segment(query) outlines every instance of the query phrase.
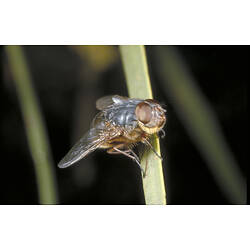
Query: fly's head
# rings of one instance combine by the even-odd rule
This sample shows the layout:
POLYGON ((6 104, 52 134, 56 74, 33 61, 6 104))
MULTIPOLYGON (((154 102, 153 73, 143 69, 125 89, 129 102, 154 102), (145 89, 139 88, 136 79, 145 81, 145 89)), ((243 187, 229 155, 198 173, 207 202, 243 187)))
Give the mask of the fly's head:
POLYGON ((166 110, 162 108, 160 104, 154 100, 150 99, 147 99, 137 104, 135 111, 135 112, 138 122, 139 127, 145 132, 150 135, 159 132, 164 126, 166 122, 166 110))

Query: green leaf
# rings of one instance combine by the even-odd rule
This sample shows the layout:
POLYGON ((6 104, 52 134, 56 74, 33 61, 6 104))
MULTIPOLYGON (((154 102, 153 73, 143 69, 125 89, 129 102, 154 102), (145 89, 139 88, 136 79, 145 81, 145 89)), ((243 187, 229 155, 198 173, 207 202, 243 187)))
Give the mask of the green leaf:
POLYGON ((51 154, 46 131, 36 96, 32 86, 32 82, 26 60, 21 46, 5 46, 10 67, 16 87, 17 93, 21 107, 24 122, 29 145, 35 168, 39 194, 39 199, 41 204, 57 204, 57 188, 51 154))

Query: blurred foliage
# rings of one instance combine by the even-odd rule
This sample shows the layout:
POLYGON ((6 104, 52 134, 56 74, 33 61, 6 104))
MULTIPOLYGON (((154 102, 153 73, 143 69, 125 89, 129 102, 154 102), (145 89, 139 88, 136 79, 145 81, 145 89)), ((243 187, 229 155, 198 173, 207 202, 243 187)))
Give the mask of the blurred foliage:
POLYGON ((162 80, 161 83, 165 92, 173 102, 173 105, 184 124, 190 136, 200 151, 207 163, 218 184, 233 203, 240 204, 246 204, 246 183, 234 158, 224 139, 215 114, 190 73, 189 72, 183 60, 180 56, 177 49, 170 46, 163 47, 157 47, 157 59, 160 60, 159 72, 162 80))
POLYGON ((71 46, 71 48, 75 51, 82 57, 89 62, 88 63, 88 64, 90 68, 95 70, 96 72, 100 73, 107 70, 110 66, 117 62, 118 58, 119 59, 118 55, 117 50, 114 46, 107 46, 99 45, 93 46, 95 45, 86 46, 82 46, 76 45, 78 46, 71 46))
POLYGON ((39 199, 41 204, 57 204, 57 188, 56 179, 54 175, 54 172, 51 153, 46 131, 37 98, 33 89, 28 66, 23 52, 21 46, 6 46, 6 50, 12 73, 16 87, 21 107, 30 149, 34 163, 34 165, 36 172, 37 182, 39 193, 39 199))
MULTIPOLYGON (((133 46, 129 45, 128 46, 122 45, 120 48, 123 65, 127 82, 128 91, 131 98, 148 99, 153 99, 151 85, 148 70, 147 63, 146 54, 144 46, 138 45, 133 46)), ((166 194, 161 160, 158 158, 152 150, 148 151, 145 151, 141 159, 141 164, 146 172, 146 176, 142 178, 146 205, 159 204, 166 204, 166 194)), ((156 135, 152 139, 152 144, 159 155, 160 155, 160 147, 159 140, 156 135)))

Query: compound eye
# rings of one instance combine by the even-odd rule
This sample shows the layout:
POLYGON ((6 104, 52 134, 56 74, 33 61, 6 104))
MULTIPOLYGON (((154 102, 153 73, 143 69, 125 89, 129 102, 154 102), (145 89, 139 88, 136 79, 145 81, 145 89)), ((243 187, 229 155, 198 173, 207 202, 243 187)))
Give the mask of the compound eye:
POLYGON ((152 115, 152 109, 150 105, 144 102, 142 102, 138 104, 136 108, 135 113, 139 121, 140 121, 145 124, 149 123, 151 121, 152 115))

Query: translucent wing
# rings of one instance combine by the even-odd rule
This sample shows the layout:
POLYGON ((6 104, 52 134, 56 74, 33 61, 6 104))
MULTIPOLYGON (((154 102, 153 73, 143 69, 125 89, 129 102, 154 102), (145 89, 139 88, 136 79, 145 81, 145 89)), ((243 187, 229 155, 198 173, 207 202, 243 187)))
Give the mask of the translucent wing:
POLYGON ((127 97, 125 97, 117 95, 108 95, 110 96, 105 96, 101 98, 96 101, 96 107, 98 110, 102 110, 106 108, 111 105, 116 104, 121 104, 125 102, 123 101, 127 101, 130 99, 127 97))
POLYGON ((102 112, 96 116, 96 117, 92 123, 92 127, 90 129, 72 148, 60 162, 59 161, 58 167, 61 168, 65 168, 70 166, 83 158, 87 155, 95 150, 101 146, 106 140, 110 140, 115 137, 117 136, 118 132, 114 131, 110 132, 111 131, 106 131, 105 123, 103 120, 102 112))
POLYGON ((58 167, 61 168, 65 168, 75 163, 86 156, 88 154, 92 152, 96 149, 104 142, 105 138, 100 136, 98 130, 94 128, 92 128, 76 143, 61 161, 59 162, 58 167))

